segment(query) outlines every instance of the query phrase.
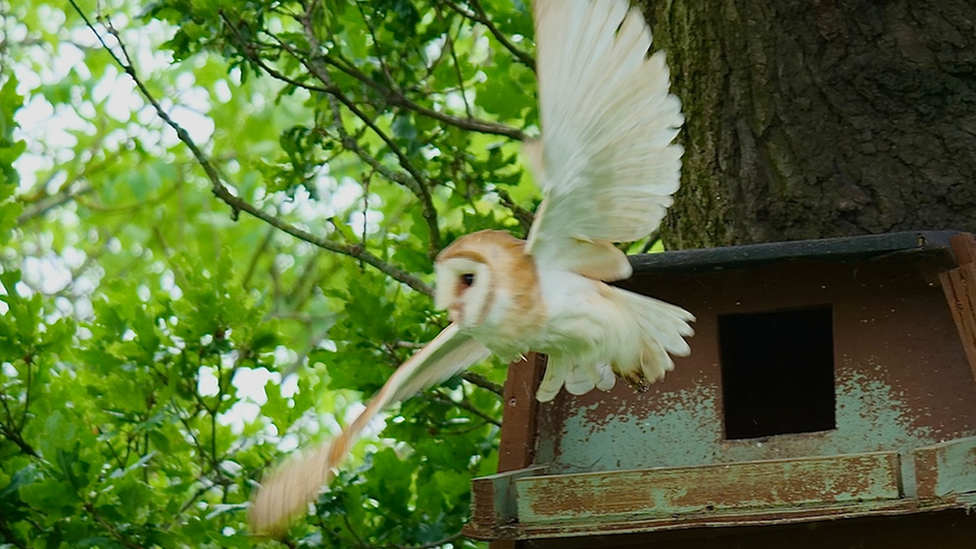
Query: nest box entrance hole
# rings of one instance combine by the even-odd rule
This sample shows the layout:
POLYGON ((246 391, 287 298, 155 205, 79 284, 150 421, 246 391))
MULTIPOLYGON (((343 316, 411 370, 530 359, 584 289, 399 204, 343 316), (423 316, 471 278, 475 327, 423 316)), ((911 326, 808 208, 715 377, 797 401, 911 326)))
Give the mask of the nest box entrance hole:
POLYGON ((830 305, 808 309, 742 314, 721 315, 718 320, 726 439, 744 439, 791 433, 802 433, 828 430, 836 428, 832 312, 830 305))

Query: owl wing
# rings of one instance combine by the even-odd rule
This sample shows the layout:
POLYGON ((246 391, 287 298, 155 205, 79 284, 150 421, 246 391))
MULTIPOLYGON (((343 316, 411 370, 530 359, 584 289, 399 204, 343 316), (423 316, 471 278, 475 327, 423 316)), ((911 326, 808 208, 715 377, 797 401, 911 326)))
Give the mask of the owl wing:
POLYGON ((254 531, 274 533, 282 531, 293 517, 305 511, 309 503, 314 501, 322 486, 331 480, 334 468, 342 461, 361 432, 378 413, 397 401, 403 400, 424 389, 440 382, 484 359, 491 353, 488 349, 473 339, 461 333, 456 325, 451 324, 433 340, 400 366, 371 400, 362 413, 333 440, 291 459, 264 480, 251 506, 250 521, 254 531))
POLYGON ((611 244, 644 238, 658 227, 678 188, 682 147, 672 142, 684 121, 679 99, 669 93, 669 73, 663 51, 647 56, 652 36, 639 10, 629 8, 628 0, 534 0, 542 139, 526 143, 526 154, 545 196, 529 235, 527 251, 544 262, 607 282, 628 277, 632 271, 625 255, 611 244))

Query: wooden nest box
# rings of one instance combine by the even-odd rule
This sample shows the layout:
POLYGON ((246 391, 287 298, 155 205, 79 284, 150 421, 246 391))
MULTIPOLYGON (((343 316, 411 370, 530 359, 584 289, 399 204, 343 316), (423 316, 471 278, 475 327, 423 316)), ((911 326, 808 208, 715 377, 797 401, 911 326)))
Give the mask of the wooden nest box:
POLYGON ((682 306, 697 316, 691 357, 677 360, 675 370, 645 393, 636 393, 626 384, 576 397, 563 392, 552 402, 540 405, 533 397, 545 359, 535 355, 509 369, 499 474, 473 481, 473 510, 466 534, 493 541, 492 548, 599 547, 784 547, 976 547, 976 465, 976 246, 970 233, 914 232, 882 235, 671 252, 633 257, 635 274, 621 286, 682 306))

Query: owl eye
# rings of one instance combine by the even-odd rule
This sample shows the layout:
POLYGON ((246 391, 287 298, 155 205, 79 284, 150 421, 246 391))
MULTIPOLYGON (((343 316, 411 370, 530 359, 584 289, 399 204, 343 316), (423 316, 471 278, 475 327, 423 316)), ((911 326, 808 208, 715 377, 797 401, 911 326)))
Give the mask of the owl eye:
POLYGON ((473 273, 465 273, 460 276, 460 283, 462 287, 467 288, 471 286, 474 282, 474 278, 475 278, 473 273))

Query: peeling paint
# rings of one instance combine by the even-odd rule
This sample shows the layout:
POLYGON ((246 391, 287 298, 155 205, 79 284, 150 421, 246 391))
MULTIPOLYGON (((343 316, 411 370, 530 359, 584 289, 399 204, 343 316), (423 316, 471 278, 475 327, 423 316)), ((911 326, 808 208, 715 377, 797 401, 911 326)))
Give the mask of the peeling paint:
POLYGON ((766 509, 807 505, 837 504, 898 499, 898 456, 891 452, 878 453, 789 460, 772 460, 705 466, 524 477, 516 480, 519 519, 534 524, 557 521, 576 521, 627 515, 647 517, 692 513, 723 512, 739 509, 766 509))
POLYGON ((532 464, 546 469, 513 481, 516 501, 506 500, 506 514, 489 516, 480 531, 521 538, 808 522, 814 525, 837 518, 906 515, 976 507, 976 385, 943 293, 921 273, 939 270, 922 256, 885 258, 847 263, 782 262, 729 270, 645 274, 627 283, 629 288, 685 307, 697 316, 691 356, 679 360, 663 382, 638 395, 621 383, 610 392, 573 396, 565 394, 538 406, 532 464), (739 440, 725 439, 719 323, 720 316, 830 306, 832 327, 835 428, 818 432, 794 433, 739 440), (513 504, 519 515, 510 521, 513 504))
POLYGON ((919 496, 930 499, 955 498, 963 494, 976 494, 976 437, 969 437, 919 449, 914 452, 919 496))
POLYGON ((658 393, 656 409, 651 414, 643 416, 635 413, 630 403, 620 400, 614 402, 618 406, 609 412, 600 404, 583 406, 574 414, 567 417, 560 436, 555 441, 559 447, 550 449, 550 455, 558 453, 553 465, 566 472, 597 471, 642 468, 657 466, 699 465, 714 462, 721 433, 721 418, 715 402, 716 387, 708 385, 698 385, 692 390, 658 393), (640 441, 654 442, 642 445, 640 441))
MULTIPOLYGON (((582 406, 566 418, 560 433, 540 455, 541 459, 549 458, 557 471, 572 472, 687 466, 752 460, 831 455, 889 450, 904 452, 936 442, 929 427, 916 427, 916 417, 903 394, 876 377, 871 379, 865 372, 845 366, 837 384, 837 429, 824 432, 782 435, 744 440, 725 440, 722 431, 722 414, 717 396, 720 388, 699 382, 682 391, 657 393, 655 408, 645 415, 629 401, 615 400, 582 406)), ((877 371, 879 366, 871 364, 867 371, 877 371)))
MULTIPOLYGON (((547 475, 609 474, 624 471, 720 466, 774 460, 804 460, 882 452, 895 456, 893 484, 887 484, 904 504, 917 496, 921 487, 937 494, 976 482, 976 476, 941 466, 939 459, 976 460, 957 446, 938 455, 915 452, 920 448, 976 435, 976 387, 941 290, 925 281, 913 263, 890 260, 852 265, 794 263, 689 275, 647 275, 632 288, 687 308, 697 315, 691 357, 676 360, 675 370, 645 393, 637 394, 621 383, 609 393, 594 392, 580 396, 563 395, 539 407, 534 465, 547 465, 547 475), (826 431, 786 434, 739 440, 725 439, 718 323, 720 315, 827 306, 832 308, 835 428, 826 431), (917 468, 916 454, 929 461, 917 468)), ((825 475, 817 480, 824 505, 857 501, 871 475, 860 478, 855 470, 842 478, 825 475)), ((681 502, 686 498, 679 485, 657 486, 651 484, 634 496, 649 506, 661 501, 681 502)), ((790 501, 795 495, 776 484, 763 497, 767 501, 790 501)), ((739 506, 759 504, 739 493, 739 506)), ((714 507, 699 512, 717 512, 714 507)), ((722 484, 721 474, 713 482, 722 484)))

